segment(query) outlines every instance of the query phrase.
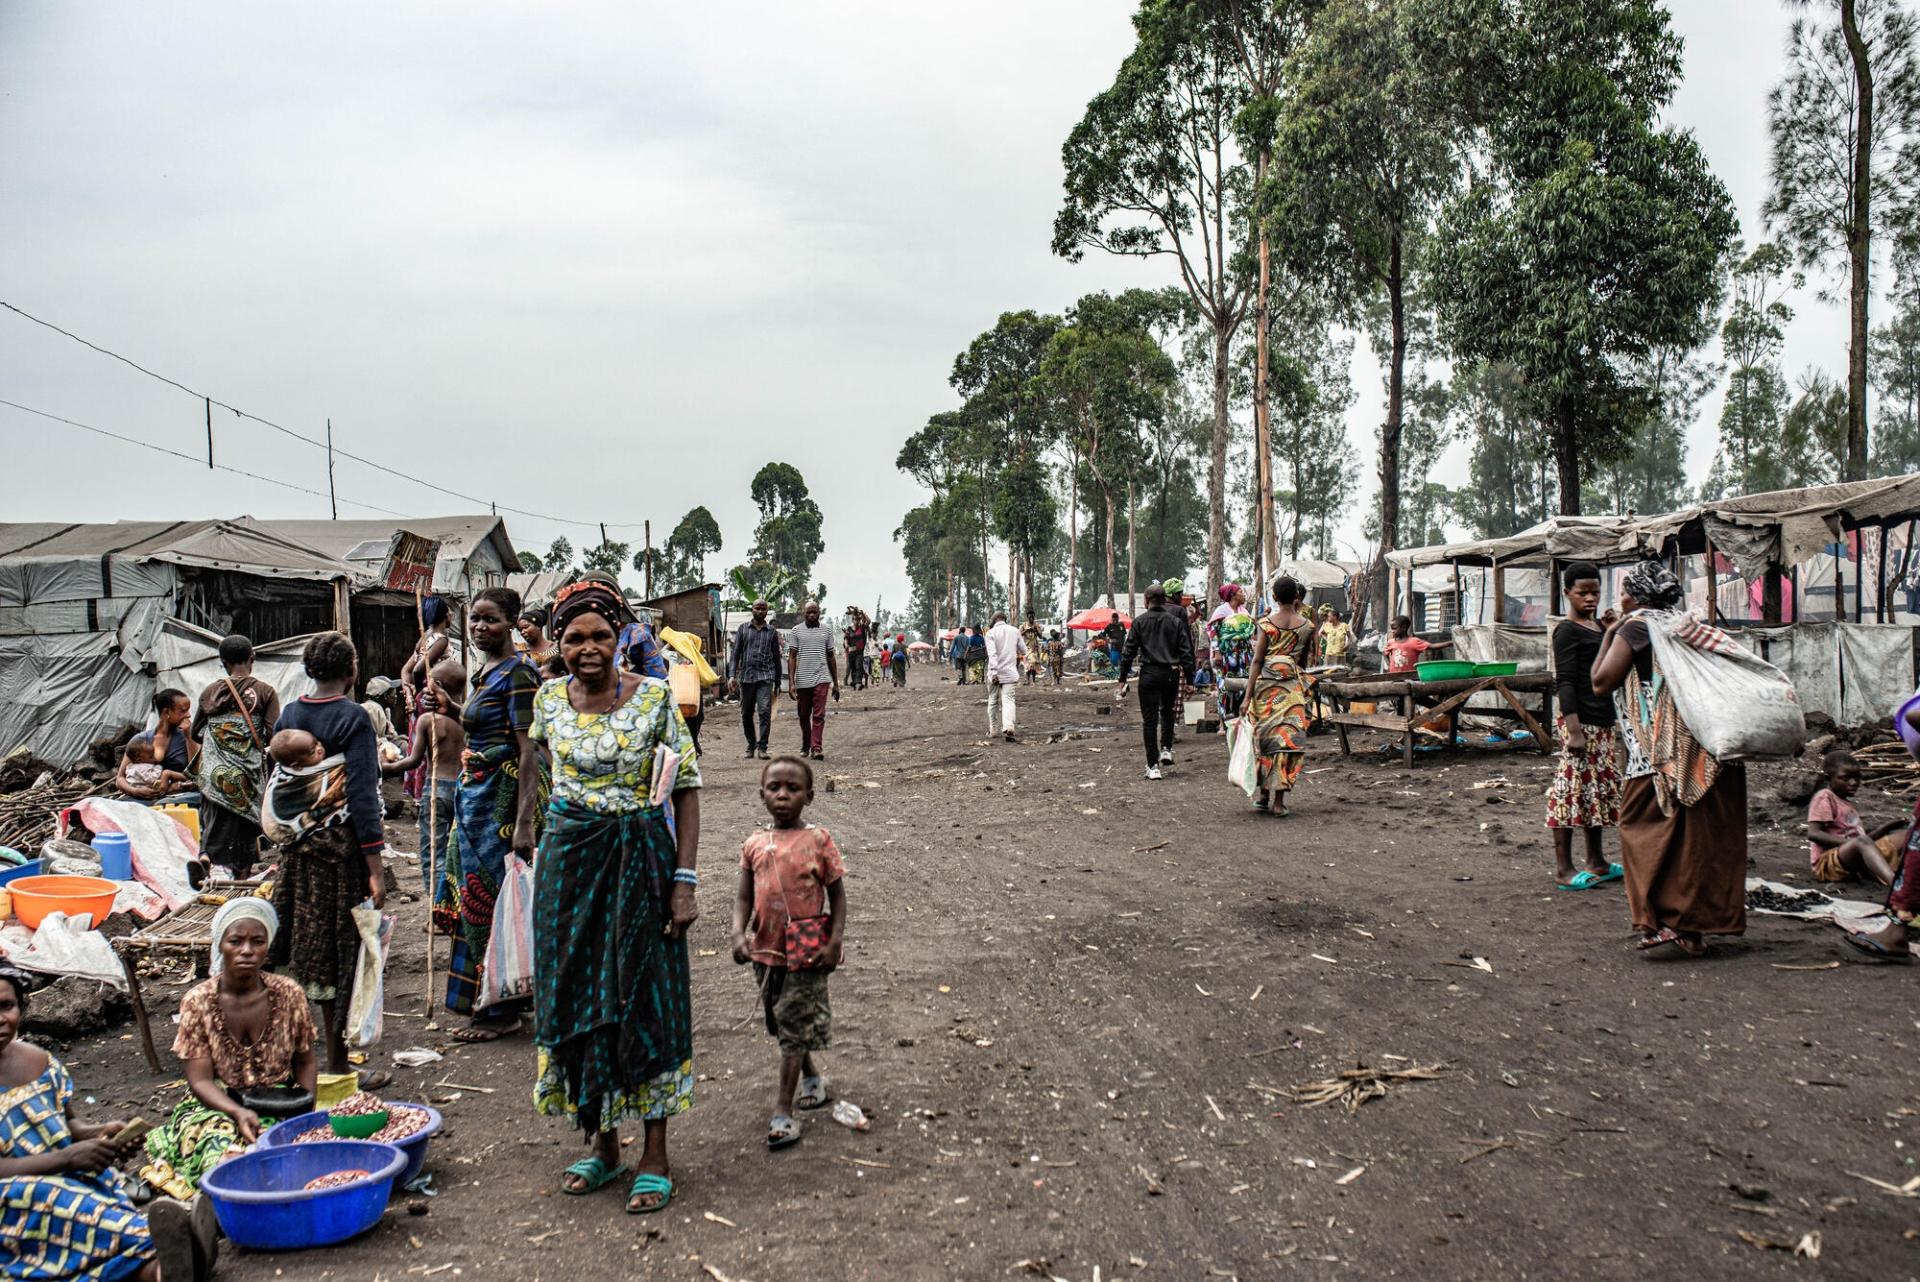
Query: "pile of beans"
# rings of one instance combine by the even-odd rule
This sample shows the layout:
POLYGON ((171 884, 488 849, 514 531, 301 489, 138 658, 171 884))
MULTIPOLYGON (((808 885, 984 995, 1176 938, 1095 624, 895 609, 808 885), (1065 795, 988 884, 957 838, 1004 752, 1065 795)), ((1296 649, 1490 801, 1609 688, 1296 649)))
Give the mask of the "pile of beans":
POLYGON ((388 1108, 378 1097, 368 1092, 360 1091, 350 1096, 340 1104, 329 1110, 330 1114, 344 1116, 363 1116, 383 1112, 388 1108))
POLYGON ((304 1187, 306 1191, 316 1191, 339 1187, 368 1176, 370 1172, 363 1170, 341 1170, 317 1177, 307 1183, 304 1187))
MULTIPOLYGON (((429 1116, 425 1110, 402 1104, 388 1106, 363 1091, 336 1108, 331 1112, 352 1115, 389 1110, 389 1121, 381 1130, 368 1137, 369 1142, 400 1144, 422 1130, 429 1124, 429 1116), (373 1100, 375 1107, 360 1106, 348 1109, 357 1100, 373 1100)), ((295 1137, 295 1142, 314 1142, 334 1138, 330 1128, 326 1126, 316 1126, 295 1137)))

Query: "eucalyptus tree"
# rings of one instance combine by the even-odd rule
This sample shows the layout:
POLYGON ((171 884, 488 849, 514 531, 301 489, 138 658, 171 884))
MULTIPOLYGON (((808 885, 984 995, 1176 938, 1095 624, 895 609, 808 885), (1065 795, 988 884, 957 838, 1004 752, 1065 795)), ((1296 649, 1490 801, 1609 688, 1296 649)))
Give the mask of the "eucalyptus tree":
POLYGON ((1721 328, 1722 350, 1728 365, 1728 382, 1719 421, 1721 455, 1720 484, 1727 492, 1742 493, 1771 488, 1781 478, 1775 462, 1788 389, 1778 361, 1793 312, 1785 297, 1805 282, 1792 268, 1791 256, 1778 245, 1764 242, 1738 260, 1731 273, 1731 300, 1721 328))
POLYGON ((1066 200, 1054 223, 1053 252, 1076 262, 1090 249, 1117 255, 1171 259, 1184 290, 1213 335, 1213 418, 1208 476, 1208 575, 1213 584, 1224 577, 1231 346, 1249 306, 1252 285, 1245 264, 1251 175, 1236 140, 1236 124, 1249 96, 1237 51, 1216 22, 1184 0, 1144 0, 1134 18, 1136 42, 1109 87, 1093 98, 1063 145, 1066 200))
POLYGON ((1763 210, 1766 222, 1807 268, 1846 262, 1849 282, 1848 421, 1845 474, 1850 480, 1865 476, 1868 459, 1869 309, 1874 239, 1913 227, 1914 199, 1920 187, 1920 68, 1916 64, 1914 18, 1895 0, 1820 0, 1801 5, 1833 14, 1832 24, 1795 20, 1789 39, 1789 72, 1768 98, 1772 149, 1772 190, 1763 210))
POLYGON ((1896 475, 1920 470, 1920 258, 1909 245, 1895 255, 1896 283, 1889 299, 1895 309, 1892 319, 1873 331, 1871 341, 1874 384, 1880 398, 1872 436, 1870 471, 1877 476, 1896 475))

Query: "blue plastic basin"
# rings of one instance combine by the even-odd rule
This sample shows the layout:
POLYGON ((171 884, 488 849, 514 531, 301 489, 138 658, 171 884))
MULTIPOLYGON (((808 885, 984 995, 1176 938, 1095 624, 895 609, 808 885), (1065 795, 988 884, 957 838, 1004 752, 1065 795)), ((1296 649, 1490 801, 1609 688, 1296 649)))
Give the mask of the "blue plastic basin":
MULTIPOLYGON (((388 1107, 404 1106, 419 1109, 428 1115, 429 1121, 421 1131, 396 1145, 407 1157, 407 1164, 395 1182, 403 1186, 413 1180, 421 1171, 429 1139, 442 1128, 443 1117, 434 1107, 397 1100, 388 1107)), ((292 1144, 304 1133, 328 1126, 328 1114, 325 1109, 296 1115, 278 1122, 262 1134, 259 1145, 269 1148, 292 1144)))
POLYGON ((41 875, 41 862, 38 858, 34 858, 17 867, 7 867, 4 871, 0 871, 0 885, 4 885, 13 881, 28 877, 41 875))
POLYGON ((407 1163, 406 1155, 393 1145, 363 1141, 337 1140, 259 1148, 219 1164, 202 1176, 200 1189, 213 1205, 221 1229, 240 1247, 267 1250, 289 1250, 328 1245, 349 1239, 374 1226, 383 1215, 397 1175, 407 1163), (336 1188, 308 1192, 304 1185, 321 1176, 352 1169, 367 1170, 367 1176, 336 1188))

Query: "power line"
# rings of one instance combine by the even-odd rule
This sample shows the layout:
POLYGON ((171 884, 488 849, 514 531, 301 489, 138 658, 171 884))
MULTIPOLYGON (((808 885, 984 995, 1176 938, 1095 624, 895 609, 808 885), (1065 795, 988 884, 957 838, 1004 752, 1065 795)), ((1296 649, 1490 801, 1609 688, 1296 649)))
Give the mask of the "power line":
POLYGON ((321 450, 347 458, 369 468, 465 502, 484 505, 494 512, 504 512, 553 523, 592 528, 605 527, 629 530, 642 528, 638 523, 597 522, 530 511, 447 488, 413 473, 400 470, 330 445, 328 441, 308 436, 294 429, 239 408, 146 367, 124 355, 95 343, 4 300, 0 300, 0 306, 27 320, 68 338, 98 353, 121 362, 137 371, 199 399, 321 450))
MULTIPOLYGON (((1 398, 0 404, 45 419, 187 461, 198 467, 205 461, 196 456, 57 415, 1 398)), ((221 464, 212 464, 215 469, 321 498, 329 497, 326 492, 317 490, 221 464)), ((408 515, 355 500, 348 499, 343 501, 368 510, 402 519, 408 519, 408 515)))

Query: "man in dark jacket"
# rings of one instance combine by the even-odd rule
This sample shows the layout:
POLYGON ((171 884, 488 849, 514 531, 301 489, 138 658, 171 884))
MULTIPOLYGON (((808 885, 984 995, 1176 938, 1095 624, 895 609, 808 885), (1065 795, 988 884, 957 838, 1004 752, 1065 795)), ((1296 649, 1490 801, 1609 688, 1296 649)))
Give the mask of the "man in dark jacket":
POLYGON ((1147 760, 1146 778, 1162 779, 1161 766, 1172 764, 1171 746, 1178 698, 1192 687, 1195 659, 1191 632, 1184 620, 1165 609, 1166 595, 1162 585, 1150 585, 1144 594, 1148 609, 1136 618, 1127 635, 1119 672, 1119 692, 1123 697, 1134 663, 1140 667, 1139 697, 1143 721, 1143 737, 1147 760))

